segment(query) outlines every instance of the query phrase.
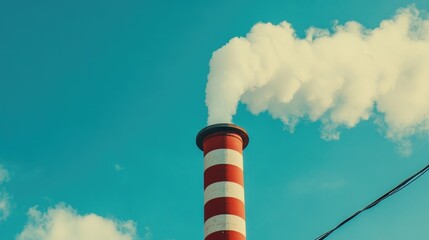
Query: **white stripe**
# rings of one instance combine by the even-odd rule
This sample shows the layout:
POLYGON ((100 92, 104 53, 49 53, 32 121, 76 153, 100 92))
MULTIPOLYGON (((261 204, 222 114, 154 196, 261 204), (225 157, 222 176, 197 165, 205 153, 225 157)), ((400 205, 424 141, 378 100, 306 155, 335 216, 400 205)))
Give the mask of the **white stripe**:
POLYGON ((240 200, 244 203, 244 187, 239 184, 233 182, 223 181, 221 182, 217 182, 210 185, 204 190, 204 204, 205 204, 209 201, 215 198, 224 197, 231 197, 236 198, 240 200))
POLYGON ((243 169, 243 158, 242 154, 234 150, 230 149, 218 149, 211 151, 205 155, 204 160, 204 170, 212 166, 220 164, 227 164, 234 165, 240 168, 241 169, 243 169))
POLYGON ((220 215, 214 216, 207 220, 204 225, 204 238, 205 238, 210 234, 215 232, 229 230, 236 231, 246 236, 246 233, 245 220, 240 217, 233 215, 224 214, 220 215))

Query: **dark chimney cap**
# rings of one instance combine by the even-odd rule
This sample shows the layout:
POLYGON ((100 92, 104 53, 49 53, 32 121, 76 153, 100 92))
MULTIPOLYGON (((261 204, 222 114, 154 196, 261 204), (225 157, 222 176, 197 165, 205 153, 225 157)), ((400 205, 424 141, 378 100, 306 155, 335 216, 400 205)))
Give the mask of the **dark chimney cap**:
POLYGON ((243 148, 244 150, 247 146, 249 142, 249 138, 247 132, 242 128, 238 126, 231 123, 220 123, 216 124, 210 125, 204 128, 197 134, 196 143, 198 147, 202 150, 203 150, 203 142, 206 136, 219 132, 233 133, 237 134, 242 138, 243 144, 243 148))

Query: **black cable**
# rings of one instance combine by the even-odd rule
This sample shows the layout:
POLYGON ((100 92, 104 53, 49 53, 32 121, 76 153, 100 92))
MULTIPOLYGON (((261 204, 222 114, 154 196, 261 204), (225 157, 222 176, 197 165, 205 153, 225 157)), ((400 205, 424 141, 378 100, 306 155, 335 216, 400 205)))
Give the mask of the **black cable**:
POLYGON ((401 183, 391 190, 384 194, 376 200, 364 208, 356 212, 337 225, 336 227, 321 235, 314 240, 323 240, 333 232, 357 216, 361 213, 377 205, 377 204, 403 189, 416 180, 424 174, 429 170, 429 165, 428 165, 413 175, 401 182, 401 183))

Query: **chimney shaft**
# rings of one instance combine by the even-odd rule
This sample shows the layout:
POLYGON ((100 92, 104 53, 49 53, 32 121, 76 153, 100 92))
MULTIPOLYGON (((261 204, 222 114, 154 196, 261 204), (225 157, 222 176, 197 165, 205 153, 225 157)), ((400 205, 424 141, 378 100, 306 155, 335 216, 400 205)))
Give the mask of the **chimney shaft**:
POLYGON ((205 240, 246 240, 246 235, 244 191, 243 166, 243 160, 242 151, 247 146, 249 139, 245 130, 235 125, 223 123, 211 125, 201 130, 197 136, 197 145, 204 153, 204 236, 205 240))

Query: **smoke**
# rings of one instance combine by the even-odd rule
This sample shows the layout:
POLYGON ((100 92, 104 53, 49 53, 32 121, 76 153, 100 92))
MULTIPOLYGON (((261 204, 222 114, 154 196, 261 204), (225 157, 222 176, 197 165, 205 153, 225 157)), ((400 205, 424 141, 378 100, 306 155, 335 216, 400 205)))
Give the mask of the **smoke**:
POLYGON ((305 38, 298 38, 290 24, 284 21, 278 25, 267 23, 257 23, 246 36, 233 38, 226 45, 214 52, 211 60, 206 91, 206 102, 209 114, 208 123, 231 122, 239 103, 245 104, 251 113, 256 115, 262 112, 267 112, 275 119, 280 119, 291 132, 301 120, 318 121, 322 123, 322 138, 327 139, 338 139, 340 128, 351 128, 364 120, 371 120, 380 127, 389 139, 398 141, 416 133, 429 133, 429 18, 412 6, 398 11, 392 19, 382 21, 376 29, 368 29, 357 22, 351 21, 341 25, 336 24, 331 31, 312 27, 307 30, 305 38))

